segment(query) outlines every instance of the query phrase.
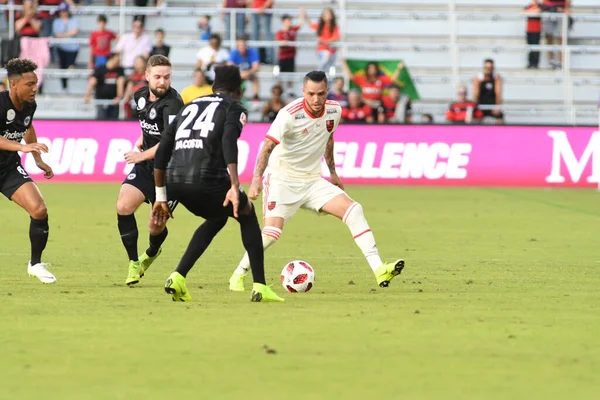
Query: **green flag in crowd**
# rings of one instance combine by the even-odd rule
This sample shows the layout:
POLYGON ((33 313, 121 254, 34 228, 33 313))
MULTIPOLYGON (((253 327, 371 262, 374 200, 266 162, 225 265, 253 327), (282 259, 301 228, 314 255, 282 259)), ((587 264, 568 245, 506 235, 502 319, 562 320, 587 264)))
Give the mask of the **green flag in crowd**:
MULTIPOLYGON (((420 96, 407 68, 406 64, 400 74, 399 80, 395 82, 401 89, 402 93, 407 96, 413 101, 419 100, 420 96)), ((349 68, 353 75, 360 76, 365 74, 365 69, 367 65, 371 60, 346 60, 349 68)), ((387 60, 385 61, 377 61, 380 70, 383 74, 391 77, 399 64, 403 60, 387 60)), ((354 82, 350 82, 350 87, 353 88, 360 89, 354 82)))

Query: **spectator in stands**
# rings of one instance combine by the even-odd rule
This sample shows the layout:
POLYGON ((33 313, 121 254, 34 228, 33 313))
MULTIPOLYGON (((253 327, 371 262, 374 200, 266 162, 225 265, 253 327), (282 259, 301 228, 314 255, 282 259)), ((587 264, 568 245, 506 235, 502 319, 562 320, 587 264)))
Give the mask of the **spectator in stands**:
MULTIPOLYGON (((53 27, 54 37, 64 39, 75 38, 79 31, 78 21, 71 15, 69 5, 65 2, 61 2, 57 9, 59 17, 53 21, 53 27)), ((56 51, 58 56, 59 66, 62 69, 74 69, 77 55, 79 51, 79 45, 76 41, 71 43, 61 43, 56 45, 56 51)), ((68 93, 68 78, 61 78, 63 92, 68 93)))
POLYGON ((451 104, 446 112, 446 120, 455 124, 462 124, 479 123, 484 116, 482 111, 477 106, 475 102, 468 100, 466 87, 460 86, 457 92, 457 100, 451 104))
POLYGON ((254 100, 259 100, 259 83, 257 73, 260 65, 258 52, 256 49, 247 47, 247 41, 245 37, 241 37, 237 39, 236 45, 236 49, 230 53, 229 64, 236 65, 240 68, 240 73, 243 81, 251 81, 252 85, 253 97, 254 100))
MULTIPOLYGON (((526 39, 528 45, 539 45, 541 37, 542 24, 540 14, 542 10, 539 3, 539 0, 532 0, 525 8, 525 13, 531 15, 527 18, 526 39)), ((528 62, 527 69, 538 69, 539 65, 540 53, 538 50, 530 50, 528 53, 528 62)))
POLYGON ((200 49, 197 54, 197 68, 201 68, 204 72, 208 82, 211 83, 214 79, 214 68, 217 66, 226 64, 229 60, 229 52, 221 47, 222 40, 220 34, 212 34, 209 39, 209 45, 200 49))
POLYGON ((348 98, 349 106, 342 109, 342 117, 345 122, 370 123, 374 123, 373 111, 368 105, 361 101, 361 96, 359 91, 355 89, 350 91, 348 98))
MULTIPOLYGON (((563 13, 570 17, 571 13, 571 0, 544 0, 542 6, 544 12, 543 17, 543 26, 542 28, 548 45, 556 44, 561 45, 563 44, 562 26, 563 18, 563 13)), ((558 59, 555 60, 554 55, 554 51, 551 50, 548 55, 550 64, 553 69, 558 69, 562 68, 562 52, 558 50, 558 59)))
POLYGON ((150 55, 156 55, 154 54, 162 55, 168 58, 170 51, 171 47, 164 43, 165 34, 164 30, 159 28, 155 30, 155 44, 151 50, 150 55))
POLYGON ((95 88, 95 98, 98 100, 112 100, 112 104, 106 105, 97 105, 97 119, 102 120, 116 120, 119 116, 119 103, 123 97, 125 85, 125 74, 123 69, 120 65, 120 58, 118 54, 112 54, 108 59, 105 65, 96 68, 89 79, 88 86, 85 93, 84 102, 89 103, 92 92, 95 88))
POLYGON ((89 39, 90 55, 88 66, 90 70, 105 64, 107 59, 110 54, 112 41, 116 39, 117 35, 113 32, 106 29, 107 19, 106 15, 99 15, 97 18, 97 30, 92 32, 89 39))
POLYGON ((134 71, 127 77, 126 87, 123 98, 124 102, 124 108, 127 118, 130 119, 136 117, 133 112, 136 106, 134 100, 134 93, 141 88, 147 86, 146 71, 146 58, 139 56, 135 58, 134 67, 134 71))
POLYGON ((147 59, 152 48, 152 44, 150 38, 144 31, 144 24, 142 20, 136 19, 133 23, 132 32, 124 34, 119 40, 115 49, 116 52, 120 53, 120 57, 123 69, 133 69, 135 58, 139 56, 142 56, 147 59))
MULTIPOLYGON (((473 99, 477 105, 488 106, 502 106, 502 79, 499 75, 495 73, 494 61, 491 59, 486 59, 484 62, 484 71, 474 78, 473 83, 473 99)), ((499 107, 492 109, 487 109, 483 110, 483 117, 491 117, 496 119, 496 123, 500 124, 504 123, 504 116, 502 111, 499 107)))
MULTIPOLYGON (((137 7, 147 7, 149 2, 149 0, 134 0, 134 5, 137 7)), ((134 15, 134 20, 139 20, 145 23, 145 15, 134 15)), ((165 4, 163 0, 154 0, 155 7, 161 7, 165 4)))
POLYGON ((374 110, 378 110, 382 105, 382 100, 384 88, 397 81, 404 66, 403 62, 399 62, 392 76, 388 76, 382 73, 377 62, 369 62, 365 69, 365 75, 353 75, 344 59, 342 65, 345 73, 354 83, 360 87, 363 100, 374 110))
MULTIPOLYGON (((42 22, 42 27, 41 31, 40 36, 45 37, 53 37, 53 22, 57 16, 55 11, 40 11, 37 16, 42 22)), ((76 6, 73 0, 40 0, 36 2, 41 6, 55 7, 59 6, 62 2, 66 2, 71 8, 76 6)))
MULTIPOLYGON (((263 34, 262 39, 264 41, 271 41, 274 39, 271 26, 272 24, 272 14, 264 11, 269 10, 273 7, 274 0, 249 0, 249 4, 255 12, 251 15, 252 29, 252 40, 257 41, 261 39, 261 29, 263 34)), ((265 50, 265 64, 274 64, 274 48, 269 46, 265 50)))
POLYGON ((187 104, 199 97, 209 95, 213 93, 212 87, 208 84, 205 76, 201 68, 196 68, 193 75, 193 84, 183 89, 181 96, 184 104, 187 104))
MULTIPOLYGON (((290 42, 296 42, 297 31, 301 28, 305 21, 306 15, 305 9, 301 7, 301 13, 298 25, 293 26, 291 16, 286 14, 282 16, 282 29, 277 32, 275 39, 278 43, 280 45, 278 59, 279 57, 279 71, 285 73, 291 73, 295 72, 295 66, 296 46, 289 46, 290 42)), ((288 79, 288 89, 291 89, 293 82, 288 79)))
POLYGON ((335 77, 333 84, 333 89, 329 93, 327 99, 336 101, 343 107, 348 107, 348 93, 344 91, 345 82, 343 77, 335 77))
POLYGON ((283 89, 280 85, 276 85, 272 87, 271 92, 272 96, 264 105, 262 113, 262 122, 272 123, 275 119, 278 113, 286 104, 282 98, 283 93, 283 89))
POLYGON ((412 121, 412 104, 410 99, 406 96, 402 96, 400 87, 394 84, 388 88, 388 95, 382 97, 381 104, 377 109, 377 119, 379 123, 401 123, 410 124, 412 121))
POLYGON ((37 8, 36 4, 31 0, 25 0, 23 3, 23 12, 17 12, 15 18, 16 18, 15 25, 15 32, 22 37, 39 37, 42 27, 42 21, 36 17, 37 8))
MULTIPOLYGON (((246 0, 223 0, 222 6, 223 8, 238 9, 235 16, 235 37, 239 37, 245 35, 246 16, 244 10, 241 10, 246 8, 246 0)), ((229 41, 231 29, 231 14, 228 12, 223 13, 225 29, 225 33, 224 38, 229 41)))
POLYGON ((435 123, 433 115, 426 113, 428 114, 422 114, 421 119, 421 123, 424 124, 433 124, 435 123))
POLYGON ((336 50, 335 43, 339 41, 340 37, 340 33, 337 24, 335 15, 333 9, 327 7, 322 13, 318 23, 311 23, 308 20, 311 29, 316 31, 318 36, 318 43, 317 50, 319 58, 319 70, 329 73, 330 68, 335 65, 336 57, 336 50))
POLYGON ((202 41, 209 40, 211 36, 212 32, 212 27, 210 24, 211 16, 209 15, 205 15, 201 17, 197 23, 197 26, 199 30, 199 39, 202 41))

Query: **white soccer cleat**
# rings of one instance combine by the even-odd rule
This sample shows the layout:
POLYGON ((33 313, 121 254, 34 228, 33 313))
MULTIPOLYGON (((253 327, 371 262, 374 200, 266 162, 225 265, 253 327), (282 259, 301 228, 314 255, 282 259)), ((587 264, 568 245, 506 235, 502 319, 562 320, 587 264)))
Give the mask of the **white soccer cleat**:
POLYGON ((51 264, 45 263, 39 263, 32 266, 30 261, 28 267, 28 273, 30 276, 34 276, 38 278, 41 282, 47 284, 51 284, 56 282, 56 277, 46 268, 51 264))

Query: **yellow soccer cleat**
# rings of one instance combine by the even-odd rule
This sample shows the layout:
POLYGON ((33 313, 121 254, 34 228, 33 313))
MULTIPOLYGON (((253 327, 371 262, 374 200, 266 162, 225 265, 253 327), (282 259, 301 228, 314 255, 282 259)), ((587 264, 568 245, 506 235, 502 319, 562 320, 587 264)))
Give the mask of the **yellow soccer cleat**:
POLYGON ((401 273, 405 265, 405 260, 399 259, 394 262, 390 263, 383 263, 375 272, 376 277, 378 285, 383 288, 388 287, 391 280, 395 277, 401 273))
POLYGON ((277 295, 272 289, 271 287, 263 284, 258 283, 254 283, 251 298, 251 302, 284 302, 285 300, 277 295))
POLYGON ((191 296, 187 290, 186 283, 186 278, 177 272, 173 272, 166 281, 164 289, 166 293, 171 294, 173 301, 188 302, 192 300, 191 296))

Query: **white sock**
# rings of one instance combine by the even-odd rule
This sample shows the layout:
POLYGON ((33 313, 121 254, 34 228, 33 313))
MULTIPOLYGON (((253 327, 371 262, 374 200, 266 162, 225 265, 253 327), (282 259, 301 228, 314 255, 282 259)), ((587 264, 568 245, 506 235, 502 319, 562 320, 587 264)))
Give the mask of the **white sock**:
MULTIPOLYGON (((278 228, 270 226, 263 227, 262 235, 263 249, 265 250, 275 243, 279 238, 282 232, 282 230, 278 228)), ((249 257, 247 251, 244 255, 235 271, 238 275, 246 275, 250 268, 250 262, 249 257)))
POLYGON ((378 252, 373 234, 365 218, 361 204, 354 202, 347 210, 342 220, 347 224, 356 243, 363 253, 372 270, 375 271, 383 264, 378 252))

